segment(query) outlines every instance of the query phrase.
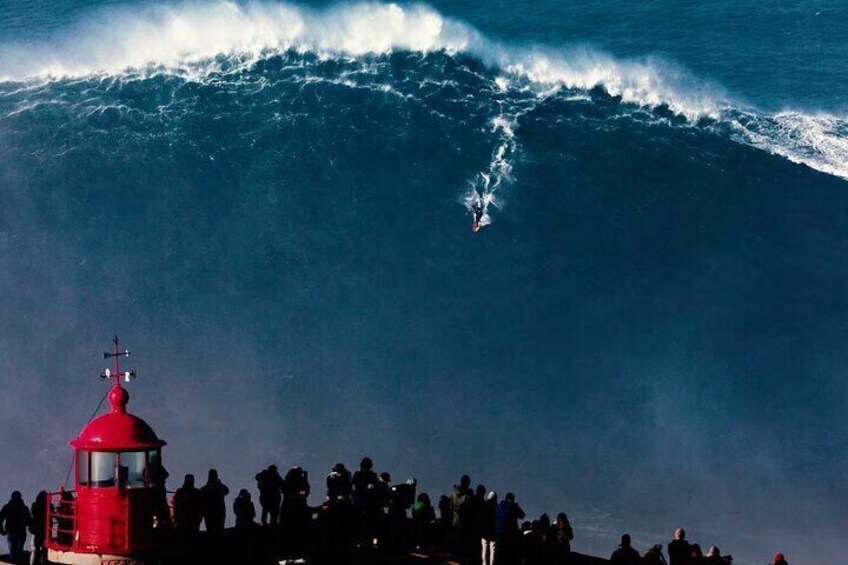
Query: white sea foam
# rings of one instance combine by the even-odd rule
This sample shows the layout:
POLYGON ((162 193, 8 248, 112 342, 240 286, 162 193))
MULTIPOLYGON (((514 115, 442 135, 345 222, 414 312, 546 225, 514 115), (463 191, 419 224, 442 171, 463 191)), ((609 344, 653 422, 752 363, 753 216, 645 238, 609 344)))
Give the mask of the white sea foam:
POLYGON ((499 189, 511 179, 512 165, 510 158, 517 148, 514 129, 518 115, 500 116, 493 119, 490 125, 492 133, 498 136, 498 142, 493 152, 487 168, 477 173, 470 183, 461 201, 469 212, 479 207, 483 213, 478 223, 482 226, 490 225, 492 219, 489 210, 490 205, 500 209, 502 202, 498 194, 499 189))
MULTIPOLYGON (((623 60, 589 49, 569 48, 514 47, 490 41, 472 27, 419 4, 369 3, 341 4, 318 11, 289 3, 213 1, 204 3, 158 4, 97 12, 64 36, 45 44, 9 43, 0 45, 0 79, 19 81, 174 71, 190 77, 225 68, 241 69, 264 57, 291 50, 323 57, 355 57, 399 51, 465 53, 477 58, 501 73, 493 87, 505 91, 521 80, 548 89, 564 88, 586 91, 599 87, 627 103, 648 107, 664 106, 691 121, 707 117, 735 126, 735 139, 833 175, 848 178, 848 118, 789 111, 772 115, 740 110, 717 87, 700 82, 670 63, 655 59, 623 60)), ((509 159, 517 144, 513 131, 496 125, 497 143, 491 164, 475 182, 478 187, 491 186, 491 196, 509 175, 509 159)))
POLYGON ((822 172, 848 179, 848 120, 826 113, 807 114, 795 111, 784 111, 771 116, 755 116, 745 114, 731 121, 740 140, 756 147, 784 157, 793 162, 803 164, 822 172))
POLYGON ((56 42, 46 45, 6 44, 0 57, 0 75, 8 79, 80 76, 103 73, 116 73, 148 67, 182 68, 224 55, 239 55, 253 59, 287 50, 317 53, 324 56, 378 54, 397 49, 428 52, 433 50, 462 51, 479 36, 473 29, 443 17, 425 6, 372 3, 347 4, 320 11, 285 3, 216 1, 211 3, 159 4, 139 9, 121 8, 101 11, 56 42))
POLYGON ((0 76, 9 79, 77 77, 104 74, 116 74, 147 69, 172 69, 191 73, 199 70, 219 70, 215 60, 222 56, 236 56, 248 65, 260 58, 290 50, 327 57, 384 54, 393 50, 463 52, 474 56, 509 75, 519 76, 540 83, 586 90, 598 85, 627 102, 650 106, 664 104, 690 118, 715 113, 714 91, 686 79, 684 74, 658 61, 622 61, 588 49, 552 49, 508 47, 488 40, 469 25, 443 16, 429 7, 418 4, 370 3, 342 4, 322 10, 314 10, 292 4, 263 2, 239 3, 221 0, 200 4, 156 4, 143 8, 102 10, 53 43, 33 45, 20 42, 0 46, 0 76))

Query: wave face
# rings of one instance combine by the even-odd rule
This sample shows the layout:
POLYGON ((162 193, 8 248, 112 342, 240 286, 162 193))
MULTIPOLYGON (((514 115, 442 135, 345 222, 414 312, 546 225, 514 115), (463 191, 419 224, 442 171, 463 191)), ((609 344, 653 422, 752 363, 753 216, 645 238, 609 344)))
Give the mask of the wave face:
MULTIPOLYGON (((848 179, 848 120, 841 116, 787 111, 768 115, 734 102, 715 85, 704 84, 668 62, 657 60, 619 60, 590 49, 507 46, 489 40, 468 25, 445 17, 427 6, 365 3, 313 10, 291 4, 214 2, 196 5, 155 5, 140 9, 114 9, 82 25, 50 45, 6 44, 0 57, 0 75, 9 83, 108 77, 125 80, 168 74, 196 82, 249 76, 258 62, 293 55, 343 61, 358 58, 362 64, 393 52, 404 52, 474 58, 489 73, 487 90, 508 98, 521 98, 530 90, 540 101, 553 95, 575 96, 597 89, 636 110, 659 108, 686 119, 686 124, 706 124, 736 141, 757 147, 829 174, 848 179)), ((495 150, 492 161, 478 181, 481 198, 489 202, 487 183, 495 191, 509 174, 509 155, 516 147, 513 140, 495 150)), ((505 141, 513 128, 503 126, 516 118, 508 107, 491 121, 492 129, 505 141)), ((499 103, 492 97, 491 107, 499 103)))
MULTIPOLYGON (((212 2, 102 11, 49 41, 0 46, 0 313, 0 368, 5 374, 48 375, 58 367, 79 367, 113 330, 162 354, 146 370, 163 389, 143 414, 166 427, 172 476, 216 463, 233 484, 251 485, 257 452, 319 471, 338 460, 354 461, 373 446, 376 461, 398 459, 434 490, 453 483, 463 470, 516 492, 529 509, 556 511, 565 499, 583 550, 607 554, 627 527, 640 548, 667 538, 673 526, 686 525, 746 563, 761 563, 776 547, 811 563, 837 562, 843 553, 846 447, 842 437, 820 431, 844 429, 844 320, 848 319, 847 121, 836 114, 758 110, 660 58, 618 59, 591 48, 501 44, 427 6, 366 3, 314 9, 289 4, 212 2), (473 237, 468 212, 478 206, 485 230, 473 237), (72 348, 80 357, 53 362, 45 352, 72 348), (187 410, 178 400, 187 398, 209 412, 187 410), (741 522, 762 528, 740 533, 741 522), (825 515, 834 529, 817 527, 825 515)), ((81 378, 72 414, 33 379, 14 379, 1 400, 3 416, 30 404, 51 431, 14 429, 43 451, 30 488, 35 491, 67 472, 49 465, 65 456, 66 432, 87 416, 89 383, 81 378), (42 394, 26 404, 31 386, 42 394)), ((0 480, 21 473, 12 457, 0 462, 0 480)))

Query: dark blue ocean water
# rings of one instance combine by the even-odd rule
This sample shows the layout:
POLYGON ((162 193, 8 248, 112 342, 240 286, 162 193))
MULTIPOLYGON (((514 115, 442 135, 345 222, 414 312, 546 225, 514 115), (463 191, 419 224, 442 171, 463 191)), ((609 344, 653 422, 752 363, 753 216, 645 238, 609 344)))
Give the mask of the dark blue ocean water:
POLYGON ((845 2, 515 2, 399 4, 164 3, 67 0, 0 2, 0 383, 0 450, 20 456, 0 460, 0 490, 50 488, 64 479, 68 441, 99 399, 97 354, 116 330, 137 349, 140 380, 132 386, 133 405, 170 442, 166 457, 172 477, 217 466, 231 486, 250 486, 252 474, 270 462, 305 465, 319 484, 322 469, 369 454, 397 479, 416 474, 432 495, 446 491, 462 472, 502 493, 513 489, 529 511, 570 512, 578 549, 605 555, 628 530, 639 548, 667 540, 678 525, 704 546, 717 545, 743 563, 763 563, 782 550, 793 564, 835 562, 846 523, 848 440, 844 425, 848 324, 848 49, 845 2), (473 235, 468 209, 482 203, 487 227, 473 235))

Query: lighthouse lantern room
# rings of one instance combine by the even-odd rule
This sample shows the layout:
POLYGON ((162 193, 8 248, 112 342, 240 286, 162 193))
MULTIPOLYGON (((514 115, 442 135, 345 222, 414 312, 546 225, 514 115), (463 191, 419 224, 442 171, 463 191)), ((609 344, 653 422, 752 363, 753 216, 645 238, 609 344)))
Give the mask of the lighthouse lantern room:
POLYGON ((103 371, 101 378, 114 381, 107 395, 111 410, 90 421, 70 444, 74 451, 74 491, 61 489, 50 495, 47 529, 48 560, 53 563, 84 564, 144 563, 147 557, 155 553, 155 528, 169 523, 169 514, 164 483, 166 476, 161 458, 161 449, 165 444, 145 421, 127 412, 128 392, 120 385, 122 379, 128 382, 134 377, 134 371, 121 371, 119 358, 129 355, 129 351, 119 351, 117 335, 114 350, 104 354, 104 358, 114 358, 116 369, 103 371))

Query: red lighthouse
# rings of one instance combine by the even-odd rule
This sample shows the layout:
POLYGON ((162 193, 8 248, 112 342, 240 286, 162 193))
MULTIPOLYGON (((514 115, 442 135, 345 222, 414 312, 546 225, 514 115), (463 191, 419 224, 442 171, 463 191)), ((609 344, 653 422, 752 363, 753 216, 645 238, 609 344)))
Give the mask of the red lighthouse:
POLYGON ((164 525, 169 519, 164 483, 166 477, 161 458, 161 449, 165 444, 145 421, 127 412, 129 393, 120 385, 121 378, 128 382, 135 376, 133 371, 120 371, 120 357, 129 355, 129 351, 119 351, 117 336, 114 351, 104 354, 104 358, 115 358, 115 372, 108 369, 100 376, 105 379, 115 379, 107 396, 111 410, 90 421, 70 444, 74 450, 74 491, 61 490, 52 494, 47 527, 48 560, 53 563, 111 565, 143 563, 156 558, 155 527, 164 525))

